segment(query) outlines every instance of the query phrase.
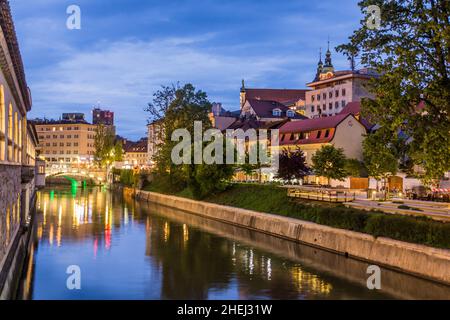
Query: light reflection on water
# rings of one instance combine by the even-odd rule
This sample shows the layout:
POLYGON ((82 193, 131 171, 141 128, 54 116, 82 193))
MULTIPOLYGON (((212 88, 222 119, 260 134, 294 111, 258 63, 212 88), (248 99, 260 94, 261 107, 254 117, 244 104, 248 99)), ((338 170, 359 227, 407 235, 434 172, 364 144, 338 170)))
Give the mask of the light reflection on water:
MULTIPOLYGON (((352 299, 389 298, 398 294, 394 289, 381 292, 370 291, 364 286, 365 264, 287 241, 169 209, 135 202, 119 193, 99 189, 79 190, 75 193, 70 190, 60 189, 39 192, 37 204, 40 211, 35 223, 36 243, 31 252, 31 259, 22 283, 23 288, 22 297, 30 299, 352 299), (66 268, 71 265, 80 265, 82 290, 69 291, 66 287, 66 268)), ((421 281, 410 280, 401 291, 407 291, 405 297, 414 297, 414 290, 421 291, 420 286, 434 285, 421 281)), ((388 283, 405 282, 400 275, 391 272, 387 274, 388 283)), ((445 295, 448 287, 429 287, 445 295)))

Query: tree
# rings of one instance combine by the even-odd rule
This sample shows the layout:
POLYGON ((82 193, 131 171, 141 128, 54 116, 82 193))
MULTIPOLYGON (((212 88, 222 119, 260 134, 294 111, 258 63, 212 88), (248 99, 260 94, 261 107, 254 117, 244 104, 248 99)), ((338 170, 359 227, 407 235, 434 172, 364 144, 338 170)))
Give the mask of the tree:
POLYGON ((96 129, 94 144, 95 149, 94 160, 97 165, 102 168, 109 164, 115 161, 121 161, 123 156, 123 151, 120 142, 116 142, 113 130, 110 127, 102 125, 98 125, 96 129))
MULTIPOLYGON (((182 87, 164 87, 161 91, 154 94, 154 101, 148 105, 156 107, 161 111, 160 118, 162 122, 163 132, 163 143, 159 148, 155 158, 157 170, 160 175, 168 176, 168 181, 175 190, 181 190, 188 187, 196 198, 202 198, 216 191, 221 190, 225 187, 227 181, 233 174, 233 166, 217 164, 194 164, 194 152, 191 152, 191 164, 175 164, 172 160, 172 150, 179 143, 172 140, 172 133, 177 129, 186 129, 192 138, 194 135, 194 122, 201 122, 203 130, 213 128, 208 115, 212 104, 208 101, 206 93, 200 90, 197 91, 192 84, 187 84, 182 87)), ((194 150, 194 142, 191 138, 191 150, 194 150)), ((150 112, 152 116, 155 113, 150 112)))
POLYGON ((363 0, 359 4, 365 16, 360 28, 353 33, 348 44, 341 45, 337 49, 350 56, 359 55, 363 64, 376 70, 380 76, 371 82, 369 89, 375 95, 375 99, 364 99, 362 103, 362 114, 370 116, 372 123, 377 123, 387 131, 392 138, 404 134, 410 138, 407 157, 426 171, 422 178, 427 182, 432 182, 442 177, 445 172, 450 170, 450 32, 450 2, 445 0, 408 1, 398 0, 363 0), (367 7, 374 4, 379 6, 381 14, 380 28, 369 28, 366 22, 371 19, 367 7))
POLYGON ((380 180, 384 180, 385 198, 387 197, 387 192, 386 183, 388 178, 395 175, 398 169, 398 158, 392 145, 382 129, 379 129, 376 133, 366 136, 363 142, 363 154, 364 162, 370 176, 377 180, 377 192, 378 190, 378 183, 380 180))
POLYGON ((367 177, 367 170, 363 162, 360 161, 356 159, 347 159, 345 163, 345 170, 349 176, 356 177, 367 177))
POLYGON ((326 177, 328 180, 328 185, 332 184, 331 183, 331 179, 342 181, 348 176, 348 174, 345 169, 346 162, 346 158, 344 152, 342 148, 336 148, 331 145, 324 146, 313 155, 312 159, 313 165, 313 169, 316 175, 326 177))
POLYGON ((306 164, 305 156, 302 150, 298 147, 294 152, 288 149, 284 149, 280 152, 279 159, 279 166, 276 178, 288 181, 290 183, 292 180, 297 179, 299 180, 304 178, 310 171, 310 170, 306 164))

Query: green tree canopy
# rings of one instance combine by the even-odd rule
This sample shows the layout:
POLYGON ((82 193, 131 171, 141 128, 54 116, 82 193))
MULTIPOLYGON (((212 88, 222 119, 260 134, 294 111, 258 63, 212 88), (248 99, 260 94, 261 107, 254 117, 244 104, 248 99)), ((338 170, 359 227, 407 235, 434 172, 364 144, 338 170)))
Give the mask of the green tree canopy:
POLYGON ((398 169, 399 160, 395 150, 395 146, 388 141, 392 138, 386 136, 386 131, 380 129, 375 133, 367 136, 363 142, 363 152, 364 162, 369 175, 378 181, 383 180, 386 182, 387 178, 396 174, 398 169))
POLYGON ((366 17, 361 22, 361 27, 353 33, 348 43, 336 48, 350 56, 359 55, 363 64, 376 70, 380 76, 371 82, 370 89, 376 96, 374 100, 365 99, 362 104, 362 113, 384 128, 392 138, 405 133, 409 138, 408 158, 425 169, 424 180, 431 181, 440 178, 445 172, 450 170, 450 46, 450 0, 412 0, 408 1, 398 0, 365 0, 358 3, 366 17), (380 28, 369 28, 366 22, 372 18, 368 9, 370 5, 377 5, 381 10, 380 28))
POLYGON ((330 180, 333 179, 342 181, 349 175, 345 169, 346 163, 346 158, 344 152, 342 148, 337 148, 332 145, 325 145, 313 155, 312 159, 314 172, 318 176, 326 177, 328 180, 328 184, 330 184, 330 180))
POLYGON ((102 125, 98 125, 96 129, 94 144, 95 149, 94 160, 96 164, 100 167, 104 167, 109 164, 113 163, 115 161, 121 161, 123 157, 123 152, 121 143, 119 141, 115 141, 115 137, 113 129, 111 127, 102 125))
POLYGON ((227 181, 233 174, 233 167, 223 164, 194 164, 194 152, 191 152, 191 164, 175 164, 172 160, 172 150, 180 142, 176 141, 172 141, 172 133, 177 129, 186 129, 192 138, 190 148, 194 151, 194 122, 201 122, 203 131, 210 129, 212 125, 208 115, 212 104, 208 101, 206 93, 200 90, 196 90, 192 84, 187 84, 181 87, 177 86, 165 87, 154 95, 153 103, 149 103, 149 112, 154 117, 159 112, 160 120, 162 121, 163 133, 163 142, 159 148, 155 159, 158 173, 169 177, 169 183, 176 189, 180 190, 188 186, 195 198, 201 198, 225 187, 227 181))

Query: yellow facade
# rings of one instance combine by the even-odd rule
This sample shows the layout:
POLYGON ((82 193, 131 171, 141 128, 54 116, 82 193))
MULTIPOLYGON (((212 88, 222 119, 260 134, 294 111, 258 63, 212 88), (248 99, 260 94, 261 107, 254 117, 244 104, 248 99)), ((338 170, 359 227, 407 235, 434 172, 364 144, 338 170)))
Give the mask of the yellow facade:
POLYGON ((92 124, 75 122, 71 123, 51 122, 53 123, 37 124, 36 128, 40 142, 39 147, 40 156, 45 159, 48 165, 82 165, 91 164, 94 159, 95 149, 94 144, 97 126, 92 124))

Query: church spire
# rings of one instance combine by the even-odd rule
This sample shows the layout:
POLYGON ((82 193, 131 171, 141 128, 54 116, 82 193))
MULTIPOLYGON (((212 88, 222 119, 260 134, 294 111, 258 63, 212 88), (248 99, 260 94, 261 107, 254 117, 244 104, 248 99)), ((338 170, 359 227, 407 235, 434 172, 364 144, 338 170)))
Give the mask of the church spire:
POLYGON ((325 67, 329 68, 333 68, 331 55, 330 46, 330 42, 328 39, 328 48, 326 54, 325 63, 325 67))
POLYGON ((322 48, 320 48, 319 55, 319 60, 317 68, 316 76, 314 80, 315 81, 319 80, 320 76, 320 73, 321 75, 323 69, 322 54, 322 48))

